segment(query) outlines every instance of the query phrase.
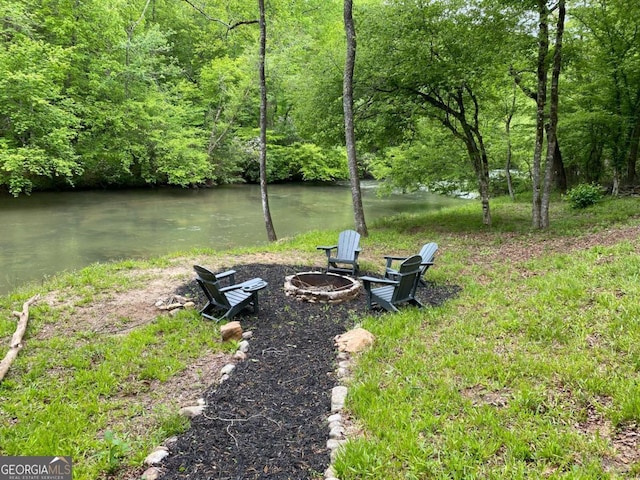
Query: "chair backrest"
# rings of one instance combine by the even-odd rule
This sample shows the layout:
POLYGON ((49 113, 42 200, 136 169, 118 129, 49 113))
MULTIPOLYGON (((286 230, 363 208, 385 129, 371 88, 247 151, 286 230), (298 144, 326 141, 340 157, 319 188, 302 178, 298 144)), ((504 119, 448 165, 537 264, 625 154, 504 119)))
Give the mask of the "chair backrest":
POLYGON ((419 253, 422 259, 422 262, 433 262, 436 253, 438 249, 437 243, 431 242, 431 243, 424 244, 419 253))
POLYGON ((422 257, 419 255, 413 255, 403 261, 400 265, 396 278, 399 282, 393 293, 391 303, 399 303, 414 298, 419 279, 420 278, 422 257))
POLYGON ((209 300, 218 305, 230 308, 231 306, 226 296, 220 290, 219 280, 213 272, 206 268, 198 265, 193 265, 197 275, 196 279, 203 289, 209 298, 209 300))
POLYGON ((339 233, 337 252, 336 258, 350 261, 356 259, 356 252, 359 247, 360 234, 353 230, 346 230, 339 233))

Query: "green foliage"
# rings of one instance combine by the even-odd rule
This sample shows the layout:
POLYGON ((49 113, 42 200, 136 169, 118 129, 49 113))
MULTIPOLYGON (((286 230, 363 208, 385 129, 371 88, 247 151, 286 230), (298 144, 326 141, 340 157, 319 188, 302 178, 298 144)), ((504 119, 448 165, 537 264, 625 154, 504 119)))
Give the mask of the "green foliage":
MULTIPOLYGON (((490 189, 492 197, 496 197, 510 194, 509 193, 508 184, 505 170, 497 170, 490 172, 490 189)), ((525 174, 518 170, 511 170, 510 173, 512 186, 514 194, 524 193, 531 191, 531 179, 525 174)))
MULTIPOLYGON (((256 18, 256 5, 251 2, 207 2, 204 15, 187 2, 42 2, 27 6, 19 0, 5 0, 0 6, 0 175, 0 188, 16 195, 33 189, 167 184, 186 186, 256 179, 255 145, 247 145, 245 131, 257 129, 259 101, 255 64, 258 28, 251 23, 228 30, 225 21, 256 18)), ((498 2, 363 2, 356 5, 358 44, 355 90, 355 123, 360 163, 391 189, 409 190, 436 181, 475 181, 474 165, 468 161, 466 147, 456 144, 464 134, 459 115, 441 109, 462 99, 469 117, 478 105, 478 125, 491 169, 503 168, 507 137, 504 127, 505 115, 516 105, 509 138, 514 169, 527 170, 533 143, 534 102, 512 83, 511 69, 523 74, 522 86, 535 90, 533 32, 531 3, 515 2, 506 8, 498 2), (442 102, 425 102, 427 91, 442 102), (450 139, 444 140, 443 125, 450 139)), ((344 46, 341 2, 310 0, 296 4, 275 0, 268 7, 269 33, 267 59, 269 145, 268 164, 270 181, 324 181, 346 177, 340 151, 344 141, 342 90, 344 46)), ((570 183, 606 182, 616 174, 624 180, 626 162, 636 162, 631 145, 637 145, 639 63, 637 51, 640 8, 633 2, 610 0, 603 3, 587 2, 574 6, 565 41, 559 141, 570 183)), ((494 195, 504 191, 502 182, 493 182, 494 195)))
POLYGON ((575 7, 573 15, 577 22, 571 25, 576 34, 569 37, 568 50, 570 56, 566 66, 568 76, 574 80, 566 84, 567 94, 560 99, 565 102, 564 125, 561 129, 561 145, 568 155, 562 155, 570 161, 570 172, 575 174, 574 182, 609 182, 615 175, 623 179, 629 167, 636 162, 638 139, 638 105, 640 93, 636 86, 640 83, 640 59, 637 46, 640 41, 638 26, 640 19, 640 8, 639 4, 618 0, 609 0, 605 2, 588 2, 575 7))
POLYGON ((73 149, 72 142, 77 133, 79 120, 74 113, 75 108, 73 102, 62 95, 62 84, 69 65, 69 51, 26 38, 18 38, 8 45, 0 45, 0 186, 6 186, 13 195, 28 192, 44 178, 61 177, 70 182, 83 169, 73 149))
POLYGON ((107 473, 113 473, 120 465, 121 460, 129 453, 131 447, 128 443, 115 435, 110 429, 104 432, 103 441, 104 446, 102 451, 96 455, 98 460, 106 463, 106 469, 107 473))
POLYGON ((434 191, 446 192, 448 185, 455 189, 462 183, 475 181, 471 171, 466 167, 467 159, 464 151, 460 144, 452 140, 449 134, 431 122, 424 121, 419 123, 418 130, 420 137, 411 143, 385 149, 383 154, 369 157, 367 163, 367 168, 374 178, 383 182, 381 192, 389 192, 395 190, 410 192, 428 185, 434 191))
POLYGON ((570 189, 566 194, 565 198, 573 209, 582 209, 594 205, 603 198, 602 188, 595 184, 580 184, 570 189))
MULTIPOLYGON (((291 142, 285 137, 276 135, 269 132, 267 136, 267 181, 272 182, 297 181, 317 181, 322 182, 348 178, 346 155, 344 148, 322 148, 314 144, 295 141, 291 142)), ((244 144, 244 158, 243 177, 250 182, 259 182, 259 140, 256 132, 252 129, 243 132, 247 137, 244 144)))

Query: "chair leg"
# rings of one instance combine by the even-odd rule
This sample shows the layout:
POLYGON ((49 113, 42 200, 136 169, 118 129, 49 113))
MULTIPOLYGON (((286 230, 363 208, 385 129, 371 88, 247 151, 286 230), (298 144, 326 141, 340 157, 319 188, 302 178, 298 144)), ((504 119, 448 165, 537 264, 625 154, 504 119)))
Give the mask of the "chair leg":
POLYGON ((410 300, 409 299, 409 303, 419 308, 423 308, 423 304, 416 299, 415 298, 410 300))
POLYGON ((258 315, 259 311, 258 291, 254 292, 252 296, 253 298, 253 304, 254 314, 258 315))
POLYGON ((369 294, 367 298, 368 308, 368 309, 372 309, 373 307, 371 295, 369 294))
POLYGON ((200 309, 199 313, 204 316, 207 310, 211 308, 212 306, 211 302, 207 302, 207 304, 201 309, 200 309))
MULTIPOLYGON (((219 322, 220 320, 220 318, 216 317, 211 314, 207 312, 207 309, 203 309, 200 311, 200 315, 205 318, 211 320, 215 322, 219 322)), ((212 308, 211 311, 213 310, 212 308)))

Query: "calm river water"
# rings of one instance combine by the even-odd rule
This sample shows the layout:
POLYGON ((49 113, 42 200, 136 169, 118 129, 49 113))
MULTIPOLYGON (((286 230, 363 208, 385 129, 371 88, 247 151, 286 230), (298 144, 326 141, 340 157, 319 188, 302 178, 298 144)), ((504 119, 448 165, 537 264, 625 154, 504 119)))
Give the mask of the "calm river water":
MULTIPOLYGON (((141 258, 199 247, 224 249, 241 246, 254 246, 267 242, 262 213, 259 187, 255 185, 239 185, 200 190, 165 189, 147 190, 41 193, 16 198, 0 197, 0 295, 27 282, 38 281, 57 272, 75 270, 93 263, 128 258, 141 258)), ((350 187, 341 186, 269 185, 269 199, 271 212, 278 239, 313 230, 353 228, 353 215, 350 187)), ((363 199, 367 223, 379 218, 400 213, 440 208, 462 200, 424 193, 377 198, 374 184, 363 183, 363 199)))

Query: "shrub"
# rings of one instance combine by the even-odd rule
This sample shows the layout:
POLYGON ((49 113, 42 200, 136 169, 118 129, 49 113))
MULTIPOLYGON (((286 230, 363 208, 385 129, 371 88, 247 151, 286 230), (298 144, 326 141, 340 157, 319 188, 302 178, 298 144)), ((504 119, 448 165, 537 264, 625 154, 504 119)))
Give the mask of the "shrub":
POLYGON ((566 200, 570 203, 571 207, 575 209, 582 209, 597 203, 603 196, 601 188, 595 184, 579 184, 568 191, 565 196, 566 200))

